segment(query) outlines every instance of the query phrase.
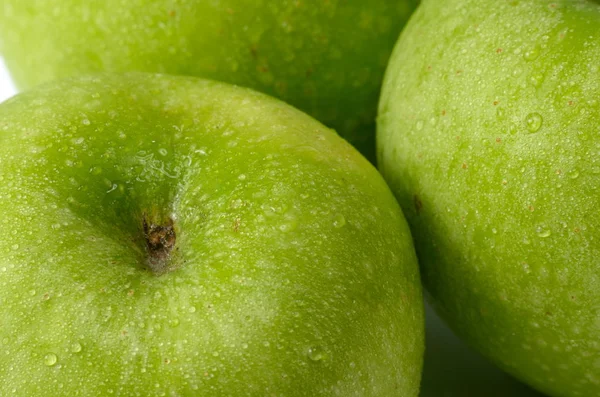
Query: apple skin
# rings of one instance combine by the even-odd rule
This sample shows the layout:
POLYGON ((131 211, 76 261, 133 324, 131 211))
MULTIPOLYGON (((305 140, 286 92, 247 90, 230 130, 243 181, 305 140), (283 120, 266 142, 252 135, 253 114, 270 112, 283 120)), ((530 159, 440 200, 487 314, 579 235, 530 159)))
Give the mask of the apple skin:
POLYGON ((237 0, 211 1, 184 0, 180 1, 110 0, 91 2, 84 0, 4 0, 0 12, 0 49, 18 86, 24 89, 57 78, 104 71, 117 72, 139 71, 198 76, 247 86, 280 98, 312 115, 326 125, 335 129, 371 160, 375 158, 374 139, 376 110, 382 78, 391 51, 400 31, 419 0, 374 0, 367 3, 361 0, 301 1, 278 1, 237 0))
POLYGON ((50 84, 12 98, 0 106, 0 214, 4 226, 0 232, 0 344, 0 395, 35 396, 160 396, 417 396, 423 353, 424 318, 418 268, 409 230, 396 200, 375 168, 344 140, 312 118, 286 104, 251 90, 195 78, 131 74, 116 76, 83 77, 50 84), (177 239, 161 271, 152 271, 142 225, 147 221, 162 226, 172 220, 177 239))
POLYGON ((600 224, 600 134, 600 78, 600 4, 588 0, 514 1, 448 0, 442 8, 434 1, 424 1, 411 19, 396 46, 384 80, 378 118, 377 146, 380 169, 399 201, 413 233, 425 289, 438 312, 460 336, 508 372, 549 395, 567 397, 600 395, 600 235, 597 229, 600 224))

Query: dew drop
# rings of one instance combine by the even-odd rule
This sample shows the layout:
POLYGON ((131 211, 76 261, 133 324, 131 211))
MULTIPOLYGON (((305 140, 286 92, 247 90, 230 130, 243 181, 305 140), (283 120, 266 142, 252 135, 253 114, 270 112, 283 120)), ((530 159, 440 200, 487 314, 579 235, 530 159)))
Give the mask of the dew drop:
POLYGON ((80 343, 76 342, 71 345, 70 350, 73 353, 78 353, 82 351, 82 345, 80 343))
POLYGON ((341 228, 346 225, 346 220, 344 216, 341 214, 337 214, 334 218, 333 222, 333 226, 336 228, 341 228))
POLYGON ((167 149, 163 148, 160 148, 158 151, 160 155, 165 156, 169 153, 168 152, 167 149))
POLYGON ((322 361, 327 357, 323 348, 319 346, 313 346, 308 349, 307 354, 308 358, 312 361, 317 362, 322 361))
POLYGON ((578 178, 579 176, 579 171, 576 169, 571 169, 567 174, 569 178, 574 179, 578 178))
POLYGON ((231 202, 230 206, 232 209, 236 209, 242 207, 243 205, 243 201, 240 199, 236 199, 231 202))
POLYGON ((424 125, 423 121, 420 120, 416 122, 416 129, 417 131, 421 131, 422 130, 424 125))
POLYGON ((278 229, 285 233, 293 231, 297 228, 298 224, 297 220, 294 218, 288 218, 285 223, 280 224, 278 229))
POLYGON ((49 353, 44 356, 44 364, 47 366, 54 366, 57 362, 58 361, 58 357, 54 354, 53 353, 49 353))
POLYGON ((170 320, 169 325, 174 328, 179 326, 180 322, 178 318, 173 318, 175 319, 170 320))
POLYGON ((543 238, 547 238, 548 237, 552 234, 550 229, 545 225, 538 225, 536 229, 536 233, 539 237, 543 238))
POLYGON ((93 166, 89 169, 89 173, 93 175, 100 175, 102 172, 102 168, 98 166, 93 166))
POLYGON ((239 180, 244 180, 246 179, 246 175, 244 174, 240 174, 238 177, 239 180))
POLYGON ((86 125, 86 126, 91 124, 90 120, 88 119, 83 119, 82 122, 82 124, 86 125))
POLYGON ((529 80, 531 84, 535 87, 540 87, 544 80, 544 75, 540 73, 535 73, 531 75, 530 74, 529 80))
POLYGON ((533 61, 538 58, 540 54, 540 50, 539 47, 536 46, 536 47, 530 49, 523 54, 523 58, 527 61, 529 62, 533 61))
POLYGON ((496 111, 496 115, 498 119, 504 119, 505 117, 505 112, 504 108, 500 107, 498 107, 496 111))
POLYGON ((538 113, 532 113, 528 114, 525 121, 527 128, 529 132, 534 133, 538 131, 541 127, 543 122, 543 120, 542 116, 538 113))
POLYGON ((195 306, 191 306, 190 308, 189 306, 188 312, 191 313, 192 313, 196 312, 196 308, 195 306))
POLYGON ((32 290, 28 290, 30 291, 28 292, 30 296, 35 296, 36 294, 36 290, 34 289, 30 289, 32 290))

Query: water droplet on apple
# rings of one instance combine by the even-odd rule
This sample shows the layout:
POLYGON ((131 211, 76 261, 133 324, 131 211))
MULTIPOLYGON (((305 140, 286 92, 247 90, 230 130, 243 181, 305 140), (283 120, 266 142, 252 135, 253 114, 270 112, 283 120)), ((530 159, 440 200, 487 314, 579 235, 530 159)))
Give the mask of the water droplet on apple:
POLYGON ((174 328, 175 327, 179 326, 180 322, 179 319, 175 318, 175 319, 170 320, 169 325, 174 328))
POLYGON ((421 131, 423 128, 424 124, 422 120, 418 120, 416 123, 416 129, 417 131, 421 131))
POLYGON ((19 244, 13 244, 11 247, 12 250, 18 250, 19 248, 19 244))
POLYGON ((539 237, 544 238, 545 238, 549 237, 552 233, 550 229, 545 225, 541 224, 543 225, 538 225, 536 229, 536 233, 539 237))
POLYGON ((296 217, 291 216, 287 216, 284 223, 280 224, 279 229, 283 232, 289 232, 293 231, 297 228, 298 224, 296 217))
POLYGON ((334 218, 333 222, 333 226, 336 228, 341 228, 346 225, 346 220, 344 216, 341 214, 337 214, 334 218))
POLYGON ((114 181, 111 185, 111 186, 106 192, 107 194, 111 194, 111 196, 120 196, 124 194, 125 192, 125 184, 119 181, 114 181))
POLYGON ((505 117, 505 111, 503 107, 498 107, 496 111, 496 115, 498 119, 504 119, 505 117))
POLYGON ((571 169, 567 174, 569 178, 574 179, 578 178, 579 174, 579 171, 576 169, 571 169))
POLYGON ((82 121, 82 125, 83 124, 87 126, 91 124, 90 120, 86 118, 87 119, 83 119, 82 121))
POLYGON ((326 358, 326 354, 323 348, 319 346, 313 346, 308 349, 307 354, 308 358, 312 361, 317 362, 322 361, 326 358))
POLYGON ((160 155, 165 156, 167 156, 168 152, 167 149, 163 148, 160 148, 158 151, 160 155))
POLYGON ((102 172, 102 168, 99 166, 93 166, 89 169, 89 173, 93 175, 100 175, 102 172))
POLYGON ((535 73, 531 75, 530 74, 529 80, 531 84, 535 87, 539 87, 542 83, 544 80, 544 75, 540 73, 535 73))
POLYGON ((194 306, 190 306, 188 310, 189 313, 193 313, 196 312, 196 307, 194 306))
POLYGON ((218 357, 219 355, 219 353, 220 352, 216 351, 212 353, 213 358, 214 357, 218 357))
POLYGON ((543 121, 543 120, 542 116, 538 113, 531 113, 529 114, 528 114, 525 121, 528 131, 532 133, 536 132, 541 128, 543 121))
POLYGON ((242 207, 243 205, 243 200, 239 199, 236 199, 232 201, 230 205, 232 209, 236 209, 242 207))
POLYGON ((244 180, 246 179, 246 175, 244 174, 240 174, 238 177, 239 180, 244 180))
POLYGON ((540 50, 539 46, 536 46, 526 51, 523 55, 524 60, 528 61, 529 62, 533 61, 538 58, 540 54, 540 50))
POLYGON ((76 342, 71 345, 70 350, 73 353, 78 353, 82 351, 82 345, 80 343, 76 342))
POLYGON ((244 348, 244 350, 248 348, 248 344, 246 343, 242 343, 241 346, 243 350, 244 348))
POLYGON ((44 364, 47 366, 53 366, 57 363, 58 359, 58 357, 53 353, 49 353, 44 356, 44 364))

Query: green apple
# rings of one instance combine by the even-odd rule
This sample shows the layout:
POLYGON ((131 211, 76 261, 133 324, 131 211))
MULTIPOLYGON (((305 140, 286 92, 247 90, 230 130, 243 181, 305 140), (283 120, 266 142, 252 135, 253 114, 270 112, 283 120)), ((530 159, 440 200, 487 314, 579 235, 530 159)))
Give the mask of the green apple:
POLYGON ((446 0, 443 7, 436 1, 423 1, 399 39, 386 74, 378 116, 378 159, 382 172, 401 204, 412 230, 421 267, 424 285, 441 316, 446 319, 457 333, 507 371, 553 397, 600 396, 600 166, 600 3, 588 0, 530 0, 526 1, 446 0))
POLYGON ((379 90, 387 61, 396 38, 419 0, 373 0, 367 3, 362 0, 293 1, 239 0, 210 1, 186 0, 107 0, 90 2, 86 0, 4 0, 0 10, 0 49, 19 87, 25 88, 56 78, 102 71, 141 71, 205 77, 251 87, 280 98, 305 111, 336 130, 370 158, 374 159, 374 127, 379 90))
POLYGON ((281 102, 250 90, 194 78, 133 74, 122 76, 85 77, 54 83, 10 99, 0 106, 0 252, 0 396, 53 396, 417 396, 423 352, 423 311, 418 269, 408 227, 393 195, 373 166, 339 136, 305 114, 281 102))

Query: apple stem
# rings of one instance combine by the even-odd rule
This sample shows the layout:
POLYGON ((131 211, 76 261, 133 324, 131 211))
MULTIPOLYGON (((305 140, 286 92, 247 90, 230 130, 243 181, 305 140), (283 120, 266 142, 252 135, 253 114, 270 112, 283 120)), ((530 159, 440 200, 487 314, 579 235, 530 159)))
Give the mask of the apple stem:
POLYGON ((160 275, 166 273, 169 269, 169 265, 170 254, 176 243, 176 235, 172 218, 168 218, 166 224, 160 224, 149 221, 144 213, 143 220, 143 229, 148 255, 148 266, 155 274, 160 275))

